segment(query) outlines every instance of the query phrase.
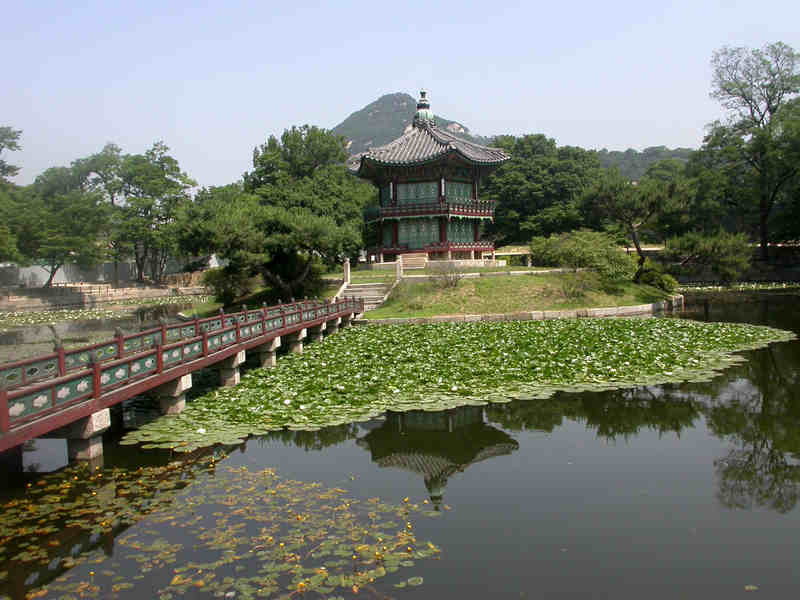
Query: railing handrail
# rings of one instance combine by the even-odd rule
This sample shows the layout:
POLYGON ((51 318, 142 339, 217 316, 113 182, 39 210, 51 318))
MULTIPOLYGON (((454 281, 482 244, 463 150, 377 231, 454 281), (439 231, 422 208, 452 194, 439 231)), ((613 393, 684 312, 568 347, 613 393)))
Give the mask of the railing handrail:
MULTIPOLYGON (((217 315, 169 324, 165 324, 136 333, 116 336, 111 339, 71 349, 58 348, 53 352, 12 362, 0 364, 0 389, 9 390, 32 386, 62 378, 84 370, 94 363, 104 365, 152 351, 156 347, 166 347, 184 343, 189 339, 202 338, 204 333, 214 335, 235 329, 237 325, 244 326, 282 317, 282 328, 304 322, 306 312, 315 311, 313 317, 307 320, 312 321, 332 313, 329 309, 319 316, 316 311, 323 306, 334 306, 333 314, 345 311, 349 307, 354 309, 364 302, 354 299, 342 298, 330 303, 316 299, 307 299, 231 313, 221 312, 217 315), (54 367, 43 371, 37 368, 35 373, 28 376, 26 372, 36 365, 54 367), (8 374, 19 369, 19 379, 11 383, 7 380, 8 374), (125 349, 125 342, 142 339, 141 345, 125 349), (114 350, 106 357, 96 355, 99 349, 114 350), (219 327, 214 329, 202 326, 219 320, 219 327), (299 319, 288 324, 286 318, 299 314, 299 319), (70 366, 66 365, 66 357, 78 357, 70 366), (184 335, 184 330, 191 330, 191 334, 184 335), (177 338, 171 331, 177 331, 177 338)), ((263 335, 276 330, 270 328, 259 335, 263 335)))

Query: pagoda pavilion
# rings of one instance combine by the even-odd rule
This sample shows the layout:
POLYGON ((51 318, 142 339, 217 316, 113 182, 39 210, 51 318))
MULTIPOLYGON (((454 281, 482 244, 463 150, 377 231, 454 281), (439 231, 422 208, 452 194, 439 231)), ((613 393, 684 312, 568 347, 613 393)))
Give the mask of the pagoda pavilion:
POLYGON ((484 252, 493 252, 493 242, 481 240, 482 224, 494 218, 494 203, 478 199, 480 180, 511 157, 499 149, 478 145, 437 126, 425 91, 421 91, 413 123, 401 137, 383 146, 370 149, 349 161, 349 167, 355 174, 372 182, 378 189, 378 204, 367 209, 365 217, 368 228, 373 228, 373 247, 368 248, 368 254, 375 255, 380 262, 408 254, 421 255, 429 259, 481 259, 484 252))

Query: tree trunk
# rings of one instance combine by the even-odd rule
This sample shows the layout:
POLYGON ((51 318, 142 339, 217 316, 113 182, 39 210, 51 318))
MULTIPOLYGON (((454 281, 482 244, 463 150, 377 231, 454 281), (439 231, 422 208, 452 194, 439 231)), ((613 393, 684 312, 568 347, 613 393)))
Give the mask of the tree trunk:
POLYGON ((50 270, 50 274, 48 279, 43 286, 43 288, 48 288, 52 287, 53 282, 55 275, 62 265, 58 264, 60 265, 54 265, 52 269, 50 270))
POLYGON ((634 283, 639 283, 639 282, 644 271, 644 267, 646 260, 646 258, 640 244, 637 228, 631 227, 630 231, 633 243, 638 254, 637 269, 633 279, 634 283))

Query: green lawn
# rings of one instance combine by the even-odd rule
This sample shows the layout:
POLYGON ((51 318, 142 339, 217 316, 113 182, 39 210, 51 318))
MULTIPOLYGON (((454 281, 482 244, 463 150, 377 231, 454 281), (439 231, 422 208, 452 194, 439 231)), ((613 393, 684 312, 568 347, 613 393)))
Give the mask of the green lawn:
POLYGON ((405 280, 397 287, 384 305, 364 315, 369 319, 404 317, 424 317, 442 315, 500 313, 540 310, 557 310, 647 304, 665 299, 668 295, 653 287, 624 282, 613 289, 603 286, 594 273, 575 273, 528 276, 503 276, 461 279, 456 287, 448 288, 437 282, 412 282, 405 280), (575 288, 582 285, 587 289, 576 293, 575 288))

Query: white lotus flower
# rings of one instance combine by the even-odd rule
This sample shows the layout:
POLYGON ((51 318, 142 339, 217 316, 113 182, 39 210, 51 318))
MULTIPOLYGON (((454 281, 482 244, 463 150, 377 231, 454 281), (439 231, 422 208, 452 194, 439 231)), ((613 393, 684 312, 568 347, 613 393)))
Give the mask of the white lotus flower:
POLYGON ((33 400, 33 404, 35 408, 40 408, 48 403, 48 397, 43 394, 38 396, 33 400))
POLYGON ((19 402, 12 405, 9 409, 9 413, 12 417, 16 417, 20 415, 25 409, 25 405, 19 402))

